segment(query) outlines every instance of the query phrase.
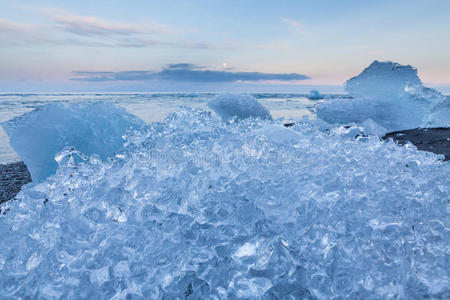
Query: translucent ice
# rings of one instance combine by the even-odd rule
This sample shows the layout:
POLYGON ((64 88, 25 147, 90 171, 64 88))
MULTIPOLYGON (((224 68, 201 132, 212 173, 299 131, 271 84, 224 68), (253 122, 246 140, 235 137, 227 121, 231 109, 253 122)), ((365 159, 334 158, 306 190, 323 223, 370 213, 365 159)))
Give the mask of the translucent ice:
POLYGON ((295 143, 301 140, 301 138, 299 134, 295 131, 286 127, 278 125, 269 125, 261 129, 256 131, 256 132, 262 136, 264 136, 270 140, 277 143, 295 143))
POLYGON ((331 123, 347 123, 354 122, 361 123, 369 119, 390 131, 408 129, 420 127, 450 127, 450 101, 436 90, 424 87, 417 74, 417 70, 411 66, 405 66, 391 62, 381 62, 375 61, 360 74, 346 82, 346 89, 353 97, 352 99, 346 98, 330 100, 320 104, 317 109, 317 117, 331 123))
POLYGON ((54 156, 66 147, 73 147, 87 155, 98 154, 102 159, 112 155, 120 149, 123 143, 122 135, 131 127, 138 129, 142 128, 144 124, 140 119, 128 113, 122 108, 106 103, 98 103, 74 104, 68 104, 58 103, 46 105, 1 124, 9 136, 12 147, 26 164, 34 182, 40 182, 56 171, 57 165, 54 156))
POLYGON ((364 133, 376 135, 380 137, 384 136, 388 131, 383 127, 375 122, 371 119, 369 118, 362 122, 361 124, 364 128, 364 133))
POLYGON ((392 98, 405 96, 405 88, 415 87, 422 88, 422 83, 417 74, 417 70, 409 65, 405 66, 392 62, 384 62, 374 61, 371 65, 362 71, 362 73, 357 76, 350 79, 345 83, 346 91, 355 97, 359 97, 371 100, 379 100, 383 98, 392 98))
POLYGON ((319 130, 320 123, 298 122, 286 132, 279 122, 250 118, 227 124, 205 111, 185 109, 169 116, 164 123, 153 123, 143 130, 127 133, 124 149, 104 161, 93 155, 77 163, 65 158, 76 150, 61 153, 60 165, 56 174, 40 184, 26 187, 14 200, 3 205, 0 217, 0 292, 3 298, 72 299, 306 299, 448 299, 450 295, 449 232, 448 204, 450 192, 450 164, 434 154, 419 151, 409 144, 403 147, 373 136, 360 139, 346 136, 357 128, 332 127, 327 131, 319 130), (276 140, 276 135, 287 137, 289 143, 276 140))
POLYGON ((220 94, 214 98, 208 103, 208 107, 210 108, 226 122, 230 121, 234 116, 238 119, 243 119, 251 117, 265 119, 272 119, 272 118, 268 110, 263 106, 253 97, 249 95, 245 94, 220 94))

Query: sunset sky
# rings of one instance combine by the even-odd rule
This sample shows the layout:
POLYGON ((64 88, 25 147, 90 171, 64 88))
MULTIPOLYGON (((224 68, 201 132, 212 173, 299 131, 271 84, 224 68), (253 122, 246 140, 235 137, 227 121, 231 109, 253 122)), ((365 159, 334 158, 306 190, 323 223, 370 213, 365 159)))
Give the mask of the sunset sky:
POLYGON ((304 92, 315 86, 324 91, 342 91, 342 84, 349 78, 359 73, 374 60, 390 60, 415 66, 425 84, 450 94, 450 0, 348 1, 344 0, 292 1, 180 1, 113 1, 18 1, 0 0, 0 92, 76 92, 99 91, 105 92, 208 91, 230 90, 249 91, 273 91, 304 92))

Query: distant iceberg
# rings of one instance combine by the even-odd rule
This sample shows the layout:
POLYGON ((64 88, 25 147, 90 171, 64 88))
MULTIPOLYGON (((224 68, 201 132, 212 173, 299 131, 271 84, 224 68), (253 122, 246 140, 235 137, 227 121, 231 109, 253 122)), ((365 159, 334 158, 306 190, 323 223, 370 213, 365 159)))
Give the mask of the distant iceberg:
POLYGON ((250 117, 264 119, 272 119, 271 115, 267 109, 262 105, 253 97, 249 95, 245 94, 220 94, 212 99, 208 104, 208 107, 214 111, 218 115, 226 122, 230 121, 234 117, 241 120, 250 117))
POLYGON ((308 94, 308 99, 312 100, 316 100, 323 99, 323 97, 318 90, 311 90, 309 96, 308 94))
POLYGON ((128 128, 142 129, 145 123, 137 117, 129 113, 124 109, 109 103, 99 103, 71 104, 55 103, 39 107, 32 111, 1 124, 9 136, 10 144, 27 166, 34 182, 41 182, 50 175, 55 173, 57 166, 54 155, 68 147, 72 147, 85 155, 98 154, 102 159, 110 156, 122 148, 123 141, 122 137, 126 132, 128 128))
POLYGON ((383 62, 375 61, 359 75, 348 80, 345 85, 346 91, 354 98, 350 99, 346 98, 335 99, 319 104, 316 116, 330 123, 348 123, 355 122, 360 124, 369 119, 390 131, 401 130, 422 127, 450 126, 450 101, 438 91, 423 86, 415 68, 409 65, 405 66, 392 62, 383 62))

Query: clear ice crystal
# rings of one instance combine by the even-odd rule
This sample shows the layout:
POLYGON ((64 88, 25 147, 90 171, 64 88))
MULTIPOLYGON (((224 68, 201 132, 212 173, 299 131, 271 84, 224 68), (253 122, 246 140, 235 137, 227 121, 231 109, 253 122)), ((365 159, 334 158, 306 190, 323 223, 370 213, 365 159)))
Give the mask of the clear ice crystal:
POLYGON ((317 116, 327 122, 343 124, 355 122, 360 124, 368 119, 389 131, 409 129, 420 127, 450 127, 450 100, 434 89, 424 87, 417 74, 417 69, 409 65, 405 66, 392 62, 381 62, 375 61, 360 74, 348 80, 345 85, 347 91, 353 98, 344 98, 330 99, 318 105, 317 110, 317 116))
POLYGON ((96 102, 96 103, 73 104, 57 103, 45 105, 23 115, 1 124, 9 136, 10 144, 27 166, 34 182, 41 182, 56 171, 57 163, 54 158, 57 153, 68 147, 73 147, 87 155, 98 154, 103 159, 119 151, 122 147, 123 141, 122 137, 129 128, 141 129, 145 126, 144 122, 135 116, 130 114, 123 109, 109 103, 96 102))

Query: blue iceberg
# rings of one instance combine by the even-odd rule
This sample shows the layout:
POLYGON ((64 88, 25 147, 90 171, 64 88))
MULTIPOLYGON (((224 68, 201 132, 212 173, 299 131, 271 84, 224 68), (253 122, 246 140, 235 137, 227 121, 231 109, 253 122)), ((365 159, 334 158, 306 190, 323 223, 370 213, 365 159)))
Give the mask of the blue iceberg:
POLYGON ((112 155, 121 149, 123 142, 122 137, 129 128, 141 129, 145 126, 144 122, 135 116, 128 113, 124 109, 108 103, 96 103, 74 104, 55 103, 46 105, 1 124, 9 136, 10 144, 27 166, 34 182, 41 182, 49 176, 55 173, 57 166, 54 156, 67 147, 74 148, 86 155, 98 154, 103 159, 112 155))
POLYGON ((320 103, 317 109, 317 116, 327 122, 343 124, 355 122, 360 124, 369 119, 389 131, 409 129, 420 127, 450 127, 450 100, 434 89, 424 87, 417 73, 417 69, 392 62, 381 62, 375 61, 359 75, 348 80, 345 85, 346 91, 354 98, 339 98, 320 103))
POLYGON ((263 106, 253 97, 249 95, 245 94, 220 94, 212 99, 208 104, 208 107, 214 111, 218 115, 226 122, 230 121, 234 117, 240 120, 251 117, 256 118, 267 119, 271 120, 272 118, 268 110, 263 106))
POLYGON ((313 100, 319 100, 324 98, 320 93, 318 90, 311 90, 309 96, 308 94, 308 99, 313 100))

